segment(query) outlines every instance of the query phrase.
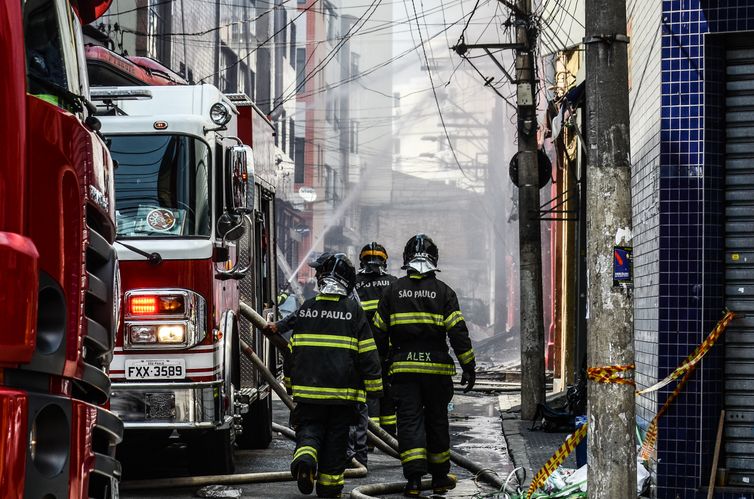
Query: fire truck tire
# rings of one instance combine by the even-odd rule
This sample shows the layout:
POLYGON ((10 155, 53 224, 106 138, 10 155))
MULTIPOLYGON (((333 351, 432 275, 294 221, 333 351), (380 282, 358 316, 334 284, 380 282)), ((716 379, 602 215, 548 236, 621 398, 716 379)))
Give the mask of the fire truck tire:
POLYGON ((264 449, 268 448, 272 440, 272 397, 269 393, 262 400, 258 400, 251 404, 248 412, 242 415, 242 423, 243 431, 237 438, 238 447, 242 449, 264 449))
POLYGON ((223 430, 202 431, 192 435, 188 442, 188 465, 190 473, 194 475, 220 475, 233 474, 235 470, 235 465, 233 451, 234 436, 231 428, 223 430))

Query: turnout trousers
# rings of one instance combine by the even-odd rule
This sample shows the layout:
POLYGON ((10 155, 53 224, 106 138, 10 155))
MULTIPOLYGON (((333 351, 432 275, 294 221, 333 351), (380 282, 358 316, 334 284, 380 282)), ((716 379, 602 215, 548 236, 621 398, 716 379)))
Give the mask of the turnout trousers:
POLYGON ((392 392, 397 411, 397 426, 399 450, 404 476, 410 478, 423 475, 429 472, 434 477, 441 477, 447 475, 450 469, 450 443, 448 413, 448 405, 453 395, 452 376, 424 374, 397 374, 392 377, 392 392))
POLYGON ((344 471, 347 465, 346 454, 349 426, 354 423, 355 415, 355 405, 333 405, 315 404, 299 402, 293 411, 292 420, 296 433, 296 447, 291 465, 291 471, 294 477, 298 474, 298 466, 304 461, 313 469, 317 469, 316 490, 318 494, 337 494, 342 491, 344 484, 344 471))

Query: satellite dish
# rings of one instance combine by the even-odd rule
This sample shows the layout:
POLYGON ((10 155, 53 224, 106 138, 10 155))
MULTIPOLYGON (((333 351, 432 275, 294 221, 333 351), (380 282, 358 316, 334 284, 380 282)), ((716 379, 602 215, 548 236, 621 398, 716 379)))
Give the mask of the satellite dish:
POLYGON ((301 186, 298 191, 299 196, 306 202, 313 202, 317 199, 317 195, 316 190, 311 187, 301 186))

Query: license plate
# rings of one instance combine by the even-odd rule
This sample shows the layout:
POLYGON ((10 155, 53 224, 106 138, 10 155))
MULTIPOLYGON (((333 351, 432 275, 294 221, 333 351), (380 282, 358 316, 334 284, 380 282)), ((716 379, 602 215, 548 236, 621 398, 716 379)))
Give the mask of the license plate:
POLYGON ((185 363, 185 359, 137 359, 133 360, 125 360, 126 379, 130 380, 179 379, 184 379, 186 375, 185 363))

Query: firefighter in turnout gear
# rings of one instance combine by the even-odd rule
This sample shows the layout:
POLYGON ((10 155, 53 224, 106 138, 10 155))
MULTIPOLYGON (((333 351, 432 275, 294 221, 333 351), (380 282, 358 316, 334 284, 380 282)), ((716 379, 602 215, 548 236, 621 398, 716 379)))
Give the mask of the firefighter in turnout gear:
POLYGON ((381 299, 373 319, 374 326, 386 334, 389 344, 391 390, 397 409, 399 449, 404 475, 407 479, 404 495, 417 498, 421 491, 421 479, 427 472, 431 473, 433 493, 443 493, 455 487, 456 477, 450 474, 450 442, 447 406, 453 395, 452 377, 457 370, 448 350, 448 339, 463 371, 462 384, 467 385, 465 392, 471 390, 475 382, 475 359, 467 328, 454 291, 436 277, 439 250, 430 237, 420 233, 410 239, 406 245, 403 256, 406 275, 390 285, 381 299))
MULTIPOLYGON (((286 386, 297 403, 292 415, 292 422, 296 432, 296 445, 291 470, 301 492, 307 494, 313 492, 315 482, 318 497, 340 497, 344 484, 344 471, 346 467, 346 450, 349 427, 355 422, 357 404, 365 402, 366 397, 382 397, 382 377, 378 353, 369 324, 358 302, 348 297, 355 284, 355 268, 344 254, 325 255, 316 267, 319 292, 315 297, 307 300, 280 329, 289 327, 293 330, 290 341, 290 356, 284 367, 286 386)), ((270 331, 279 332, 279 325, 269 325, 270 331)))
MULTIPOLYGON (((359 297, 363 309, 366 313, 368 321, 371 323, 378 306, 379 300, 388 286, 398 278, 387 272, 387 265, 388 255, 386 250, 380 243, 372 242, 363 247, 359 256, 360 268, 357 274, 355 289, 359 297)), ((383 380, 384 396, 380 399, 371 399, 367 401, 370 419, 395 437, 397 421, 394 404, 390 392, 386 366, 387 356, 387 340, 379 341, 376 344, 385 346, 379 351, 383 369, 383 380)), ((373 327, 373 333, 376 339, 385 334, 378 329, 373 327)))

